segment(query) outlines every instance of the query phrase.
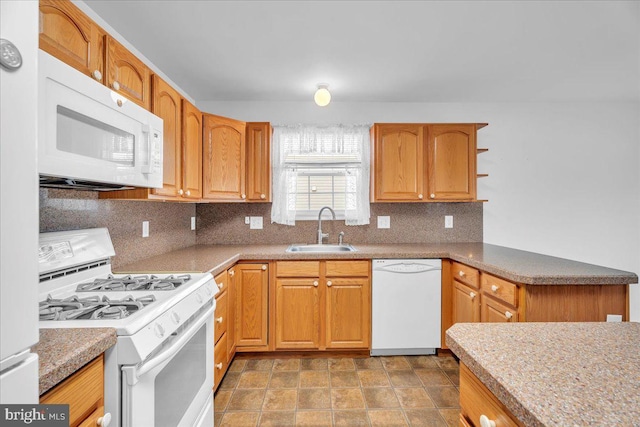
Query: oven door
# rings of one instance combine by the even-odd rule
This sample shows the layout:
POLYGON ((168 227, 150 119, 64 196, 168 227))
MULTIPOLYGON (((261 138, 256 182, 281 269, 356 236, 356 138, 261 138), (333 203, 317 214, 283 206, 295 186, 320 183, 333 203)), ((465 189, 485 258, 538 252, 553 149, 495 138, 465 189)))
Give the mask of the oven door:
POLYGON ((214 306, 210 306, 193 321, 178 331, 159 353, 141 365, 122 366, 122 427, 136 427, 146 425, 152 425, 156 427, 196 426, 201 425, 212 416, 213 360, 213 318, 214 306))

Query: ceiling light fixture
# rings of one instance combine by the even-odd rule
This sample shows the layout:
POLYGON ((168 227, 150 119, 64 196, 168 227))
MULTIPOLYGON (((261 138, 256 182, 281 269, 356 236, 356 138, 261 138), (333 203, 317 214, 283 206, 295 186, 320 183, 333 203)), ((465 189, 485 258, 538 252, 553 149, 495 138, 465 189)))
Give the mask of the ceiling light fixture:
POLYGON ((331 99, 331 95, 328 89, 328 84, 324 83, 317 84, 317 90, 314 95, 314 100, 317 105, 322 107, 326 106, 330 103, 331 99))

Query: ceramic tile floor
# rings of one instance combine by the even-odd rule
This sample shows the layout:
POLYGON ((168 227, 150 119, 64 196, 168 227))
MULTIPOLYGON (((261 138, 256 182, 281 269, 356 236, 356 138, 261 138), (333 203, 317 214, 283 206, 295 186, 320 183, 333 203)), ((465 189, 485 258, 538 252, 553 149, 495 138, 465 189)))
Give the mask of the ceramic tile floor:
POLYGON ((435 426, 457 426, 459 410, 459 375, 458 362, 452 357, 422 356, 391 356, 393 357, 286 359, 234 359, 214 398, 215 426, 435 426))

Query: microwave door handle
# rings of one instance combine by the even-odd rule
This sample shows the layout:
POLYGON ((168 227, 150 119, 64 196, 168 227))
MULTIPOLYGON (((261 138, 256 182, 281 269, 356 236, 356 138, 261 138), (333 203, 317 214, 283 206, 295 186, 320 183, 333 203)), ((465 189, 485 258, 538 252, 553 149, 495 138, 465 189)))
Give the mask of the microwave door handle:
POLYGON ((135 385, 138 381, 140 377, 152 370, 176 354, 183 346, 208 319, 212 317, 215 310, 215 305, 213 305, 196 319, 188 329, 183 332, 179 338, 168 348, 140 367, 138 369, 136 365, 128 366, 124 366, 121 368, 127 378, 127 382, 129 386, 135 385))
POLYGON ((153 157, 154 147, 152 147, 151 128, 147 123, 142 126, 142 133, 146 134, 147 156, 147 164, 142 166, 142 173, 146 174, 150 174, 152 171, 152 163, 153 157))

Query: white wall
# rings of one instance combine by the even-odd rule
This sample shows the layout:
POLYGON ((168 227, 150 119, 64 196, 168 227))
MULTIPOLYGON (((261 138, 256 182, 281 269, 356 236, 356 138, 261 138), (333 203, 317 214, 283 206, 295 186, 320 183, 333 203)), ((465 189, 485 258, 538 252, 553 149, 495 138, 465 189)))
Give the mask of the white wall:
MULTIPOLYGON (((248 121, 268 121, 275 123, 355 123, 393 122, 488 122, 489 126, 479 131, 477 145, 491 150, 479 156, 478 172, 491 175, 479 180, 478 197, 490 201, 484 205, 484 238, 486 242, 640 273, 640 103, 543 103, 466 103, 333 103, 323 109, 314 105, 311 101, 307 103, 283 102, 197 102, 198 107, 204 111, 248 121)), ((631 320, 640 321, 640 290, 638 285, 631 285, 631 320)))

